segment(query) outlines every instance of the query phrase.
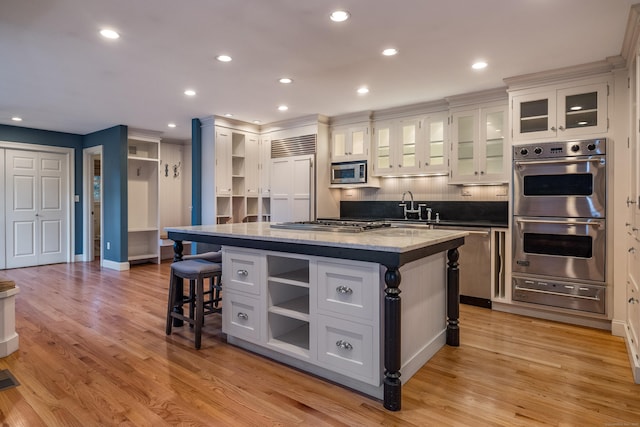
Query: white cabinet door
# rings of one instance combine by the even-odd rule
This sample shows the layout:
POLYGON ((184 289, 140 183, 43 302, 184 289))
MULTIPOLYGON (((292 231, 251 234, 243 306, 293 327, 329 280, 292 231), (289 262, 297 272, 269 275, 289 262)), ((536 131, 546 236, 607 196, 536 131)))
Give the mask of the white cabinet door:
POLYGON ((391 121, 381 121, 375 123, 373 129, 374 148, 373 161, 373 176, 381 176, 391 174, 396 170, 394 166, 396 163, 395 154, 392 149, 393 129, 394 123, 391 121))
POLYGON ((411 174, 419 171, 418 156, 418 151, 423 142, 422 127, 422 119, 402 119, 398 121, 395 127, 395 133, 392 132, 392 150, 396 151, 395 159, 397 159, 397 165, 396 172, 400 174, 411 174))
POLYGON ((41 153, 29 151, 6 150, 6 248, 6 268, 12 268, 66 262, 68 257, 68 203, 69 198, 67 181, 68 167, 65 155, 54 153, 41 153))
POLYGON ((453 120, 452 133, 451 177, 450 182, 455 183, 477 181, 479 174, 477 159, 478 142, 479 138, 478 114, 475 109, 470 111, 457 112, 452 115, 453 120))
POLYGON ((448 169, 448 113, 442 113, 428 116, 424 121, 423 128, 423 140, 420 145, 418 153, 419 157, 418 165, 420 173, 446 174, 448 169))
POLYGON ((355 126, 339 126, 331 130, 331 156, 332 162, 337 162, 363 160, 368 159, 369 141, 369 129, 368 125, 357 125, 355 126))
POLYGON ((488 106, 466 111, 460 111, 453 114, 451 157, 451 173, 449 183, 454 184, 497 183, 508 182, 508 142, 506 138, 505 127, 507 123, 506 106, 488 106))
POLYGON ((259 178, 260 194, 264 197, 269 197, 271 193, 271 185, 270 181, 271 173, 271 140, 268 138, 263 138, 260 140, 259 165, 259 178))
POLYGON ((259 194, 259 179, 260 149, 258 138, 252 135, 249 135, 245 143, 245 161, 244 159, 245 167, 244 166, 245 174, 245 187, 246 195, 250 197, 257 197, 259 194))
POLYGON ((232 195, 231 168, 232 163, 231 158, 231 131, 216 129, 215 136, 215 175, 216 195, 221 196, 228 196, 232 195))
POLYGON ((512 124, 514 141, 563 139, 591 135, 598 137, 608 132, 608 116, 607 107, 609 91, 607 82, 580 84, 553 88, 537 92, 525 91, 521 94, 515 93, 512 99, 512 124))
POLYGON ((276 222, 301 221, 312 219, 313 185, 313 156, 296 156, 292 157, 272 159, 271 166, 271 221, 276 222))

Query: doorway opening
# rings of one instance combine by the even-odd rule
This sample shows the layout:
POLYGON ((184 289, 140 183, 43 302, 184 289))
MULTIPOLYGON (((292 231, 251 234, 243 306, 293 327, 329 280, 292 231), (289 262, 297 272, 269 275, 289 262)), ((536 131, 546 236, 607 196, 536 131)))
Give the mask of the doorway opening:
POLYGON ((103 194, 102 187, 103 183, 102 158, 102 146, 98 146, 84 149, 83 154, 84 175, 83 182, 84 203, 83 206, 84 214, 83 229, 84 261, 90 261, 99 260, 102 266, 103 254, 102 246, 103 238, 103 213, 102 204, 103 194))

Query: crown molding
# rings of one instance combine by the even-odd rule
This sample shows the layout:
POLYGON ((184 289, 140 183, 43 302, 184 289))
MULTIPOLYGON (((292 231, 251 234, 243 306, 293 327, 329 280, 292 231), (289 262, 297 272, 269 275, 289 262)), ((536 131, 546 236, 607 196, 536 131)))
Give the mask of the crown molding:
POLYGON ((448 102, 449 108, 453 108, 466 105, 491 102, 492 101, 503 101, 507 102, 508 98, 507 87, 501 87, 497 88, 474 92, 463 94, 449 96, 444 99, 448 102))
POLYGON ((373 112, 369 110, 370 111, 362 111, 335 116, 329 117, 328 125, 333 126, 346 125, 359 123, 368 122, 372 120, 373 112))
POLYGON ((635 47, 636 47, 640 36, 640 4, 635 4, 631 6, 629 14, 626 28, 620 55, 627 64, 634 55, 635 47))
POLYGON ((509 90, 525 88, 555 83, 571 79, 590 77, 609 73, 622 63, 620 59, 616 60, 617 57, 611 57, 606 59, 589 63, 549 70, 506 78, 502 80, 507 84, 509 90))
POLYGON ((142 129, 132 128, 128 127, 127 136, 129 139, 133 139, 157 142, 161 139, 163 133, 159 131, 148 130, 142 129))

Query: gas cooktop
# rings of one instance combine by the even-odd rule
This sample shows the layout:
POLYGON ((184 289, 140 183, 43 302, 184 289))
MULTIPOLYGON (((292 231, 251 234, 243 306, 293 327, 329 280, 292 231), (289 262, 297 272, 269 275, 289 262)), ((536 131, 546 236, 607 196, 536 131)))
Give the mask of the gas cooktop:
POLYGON ((319 231, 342 232, 360 232, 378 229, 386 227, 390 227, 390 223, 375 221, 352 221, 330 220, 316 220, 310 221, 289 222, 270 224, 271 228, 300 230, 319 231))

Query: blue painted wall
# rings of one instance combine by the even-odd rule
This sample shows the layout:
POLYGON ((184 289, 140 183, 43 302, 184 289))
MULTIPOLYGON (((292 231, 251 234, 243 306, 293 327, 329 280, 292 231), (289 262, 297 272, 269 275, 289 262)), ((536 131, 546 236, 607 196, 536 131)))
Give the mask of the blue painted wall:
POLYGON ((104 259, 116 262, 126 262, 128 258, 128 207, 127 164, 127 143, 128 127, 120 125, 93 133, 84 136, 84 148, 103 145, 102 161, 103 181, 102 193, 103 197, 103 235, 102 248, 104 259), (106 242, 110 242, 110 249, 106 250, 106 242))
POLYGON ((82 135, 33 129, 29 128, 4 125, 0 125, 0 140, 13 142, 70 148, 74 148, 74 157, 72 160, 74 163, 74 194, 80 196, 80 202, 76 203, 74 211, 75 217, 75 226, 74 230, 75 242, 75 254, 83 254, 82 223, 83 207, 82 198, 82 159, 83 137, 82 135))
POLYGON ((83 180, 83 148, 103 145, 103 201, 104 205, 103 232, 104 237, 102 250, 105 259, 117 262, 126 262, 128 258, 128 241, 127 237, 128 219, 127 172, 127 142, 128 128, 124 126, 117 126, 86 135, 80 135, 4 125, 0 125, 0 140, 20 143, 72 148, 74 149, 74 194, 80 196, 80 202, 74 204, 75 225, 74 229, 75 251, 76 256, 83 253, 83 196, 82 192, 83 180), (106 242, 110 242, 110 250, 106 250, 106 242))
POLYGON ((195 117, 192 121, 192 202, 191 225, 202 225, 202 204, 201 200, 202 176, 201 172, 202 166, 202 160, 201 121, 195 117))

